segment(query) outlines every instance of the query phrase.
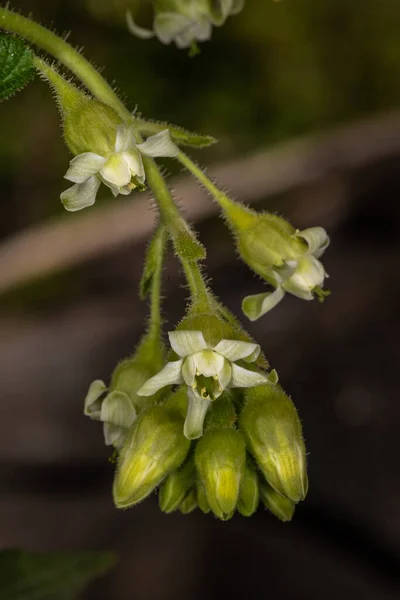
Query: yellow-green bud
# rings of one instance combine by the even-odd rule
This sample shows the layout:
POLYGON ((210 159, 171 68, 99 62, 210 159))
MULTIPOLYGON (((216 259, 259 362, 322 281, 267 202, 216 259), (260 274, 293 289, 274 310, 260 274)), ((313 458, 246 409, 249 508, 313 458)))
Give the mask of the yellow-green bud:
POLYGON ((205 488, 207 500, 214 514, 222 520, 226 520, 232 516, 238 500, 240 483, 243 475, 245 463, 245 445, 241 433, 232 429, 208 430, 197 444, 195 455, 195 462, 199 477, 205 488))
POLYGON ((109 106, 91 97, 62 76, 53 68, 43 62, 41 68, 42 75, 46 78, 55 92, 63 123, 65 140, 69 148, 74 155, 90 152, 103 156, 114 151, 117 128, 123 121, 116 111, 109 106))
POLYGON ((289 397, 277 386, 260 386, 246 390, 246 402, 240 416, 240 426, 246 438, 247 445, 257 462, 266 479, 275 490, 294 502, 302 501, 307 494, 308 484, 306 469, 306 455, 300 421, 295 408, 289 397))
POLYGON ((196 485, 197 495, 197 499, 198 505, 200 509, 203 513, 207 514, 209 513, 211 509, 208 501, 207 498, 204 485, 199 481, 198 480, 196 485))
POLYGON ((161 510, 166 513, 170 513, 178 509, 180 504, 182 503, 189 490, 193 485, 194 481, 195 471, 193 459, 190 458, 178 469, 168 475, 162 484, 159 493, 159 505, 161 510))
POLYGON ((113 487, 114 502, 118 508, 126 508, 139 502, 149 495, 160 482, 172 471, 180 466, 188 454, 190 443, 183 434, 183 420, 178 414, 160 405, 145 410, 134 423, 129 433, 118 460, 118 464, 113 487))
POLYGON ((190 513, 194 511, 197 507, 198 506, 197 502, 196 493, 194 489, 187 494, 187 495, 182 502, 180 506, 180 512, 185 515, 190 513))
POLYGON ((257 473, 253 465, 247 460, 240 487, 238 504, 237 505, 237 510, 242 516, 249 517, 256 512, 259 504, 259 486, 257 473))
POLYGON ((260 491, 261 499, 266 508, 279 519, 284 522, 291 521, 295 510, 295 503, 278 493, 266 482, 262 482, 260 485, 260 491))

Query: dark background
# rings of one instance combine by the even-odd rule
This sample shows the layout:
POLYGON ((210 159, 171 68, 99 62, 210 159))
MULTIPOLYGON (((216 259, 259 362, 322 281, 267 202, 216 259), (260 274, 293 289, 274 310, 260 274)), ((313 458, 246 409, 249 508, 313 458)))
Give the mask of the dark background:
MULTIPOLYGON (((133 349, 143 331, 147 308, 136 296, 145 243, 138 235, 88 260, 80 260, 51 274, 4 289, 0 299, 0 376, 2 396, 0 407, 0 545, 36 551, 114 549, 120 556, 117 568, 82 595, 87 600, 153 600, 245 598, 385 600, 399 598, 400 528, 399 426, 399 273, 400 111, 400 8, 398 0, 280 0, 248 0, 242 14, 229 20, 195 58, 154 41, 138 41, 128 34, 120 14, 129 1, 19 1, 12 5, 62 32, 71 29, 70 42, 85 47, 85 55, 105 68, 105 75, 148 117, 167 120, 220 137, 220 144, 193 156, 214 168, 225 160, 225 186, 240 187, 241 173, 233 161, 244 156, 242 199, 282 213, 300 228, 319 224, 327 229, 333 241, 324 258, 332 294, 324 305, 288 298, 256 324, 245 324, 263 348, 301 414, 309 456, 310 493, 290 524, 282 524, 262 509, 248 520, 238 515, 225 524, 197 511, 188 516, 161 514, 155 495, 130 511, 116 511, 111 496, 113 468, 98 425, 82 417, 83 400, 89 383, 96 378, 107 380, 115 364, 133 349), (268 157, 258 162, 256 191, 245 169, 246 158, 268 149, 283 167, 280 183, 271 191, 268 157), (290 157, 301 164, 296 174, 290 167, 290 157), (337 129, 344 133, 337 144, 337 129)), ((0 189, 2 212, 0 254, 5 278, 10 241, 44 224, 81 222, 82 214, 65 216, 59 201, 69 157, 61 139, 57 111, 46 86, 39 80, 0 107, 0 189)), ((217 294, 237 315, 243 295, 260 291, 260 283, 236 257, 229 234, 205 197, 197 229, 208 249, 207 268, 217 294)), ((167 328, 173 327, 183 314, 187 294, 177 261, 171 256, 167 263, 164 290, 167 328)), ((103 218, 105 237, 114 235, 104 208, 110 202, 134 202, 136 198, 110 200, 106 193, 91 211, 103 218)), ((180 170, 168 163, 173 174, 180 170)))

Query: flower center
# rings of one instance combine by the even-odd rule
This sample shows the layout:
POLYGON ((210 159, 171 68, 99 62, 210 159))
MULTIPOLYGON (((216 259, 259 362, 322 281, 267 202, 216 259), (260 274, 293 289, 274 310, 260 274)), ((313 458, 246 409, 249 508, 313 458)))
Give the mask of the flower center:
POLYGON ((197 391, 200 396, 204 399, 214 401, 221 394, 223 390, 221 386, 217 375, 207 377, 197 372, 193 385, 193 389, 197 391))

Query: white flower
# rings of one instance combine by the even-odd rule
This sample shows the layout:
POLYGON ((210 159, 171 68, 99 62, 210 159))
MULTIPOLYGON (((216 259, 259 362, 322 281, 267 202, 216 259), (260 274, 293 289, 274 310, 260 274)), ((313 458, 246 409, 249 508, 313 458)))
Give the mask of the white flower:
POLYGON ((92 419, 103 423, 104 435, 106 445, 113 445, 117 450, 121 448, 125 440, 130 427, 136 418, 136 411, 128 395, 122 392, 117 391, 113 391, 107 395, 104 399, 100 397, 108 390, 104 383, 99 380, 94 380, 90 386, 84 402, 84 414, 88 416, 92 419))
POLYGON ((181 359, 170 362, 157 374, 149 379, 138 391, 138 395, 149 396, 166 386, 185 383, 188 387, 189 406, 184 428, 185 436, 192 440, 202 435, 204 418, 211 401, 215 400, 228 388, 237 388, 257 386, 268 383, 276 383, 277 379, 276 371, 267 376, 256 371, 246 369, 236 364, 239 359, 250 363, 256 360, 260 352, 260 348, 258 344, 233 340, 222 339, 214 348, 206 343, 202 331, 182 330, 169 333, 171 347, 181 359))
POLYGON ((161 156, 174 157, 180 151, 172 141, 168 129, 148 138, 145 142, 138 144, 135 139, 132 126, 127 123, 117 126, 115 145, 108 154, 104 156, 91 152, 86 152, 78 155, 71 160, 69 169, 64 177, 75 184, 60 195, 61 199, 66 209, 70 211, 76 211, 94 204, 99 187, 102 182, 109 187, 115 197, 119 194, 128 195, 135 187, 144 189, 145 173, 141 155, 153 157, 161 156))
POLYGON ((245 0, 215 0, 213 7, 208 0, 170 0, 170 7, 162 10, 156 10, 153 26, 154 31, 142 28, 136 24, 130 11, 127 11, 126 17, 129 30, 135 35, 143 39, 148 39, 156 36, 163 44, 168 44, 174 41, 178 48, 188 48, 198 41, 201 42, 211 39, 212 26, 219 26, 223 25, 228 16, 239 13, 243 8, 245 0))
POLYGON ((330 292, 325 292, 321 289, 327 275, 322 264, 319 259, 329 245, 330 241, 326 231, 320 227, 313 227, 300 232, 298 231, 293 235, 306 241, 308 248, 307 252, 301 255, 295 260, 287 260, 282 267, 275 267, 272 271, 276 287, 275 291, 245 297, 242 304, 242 310, 249 319, 254 321, 276 306, 288 292, 304 300, 313 300, 316 294, 321 300, 330 292))

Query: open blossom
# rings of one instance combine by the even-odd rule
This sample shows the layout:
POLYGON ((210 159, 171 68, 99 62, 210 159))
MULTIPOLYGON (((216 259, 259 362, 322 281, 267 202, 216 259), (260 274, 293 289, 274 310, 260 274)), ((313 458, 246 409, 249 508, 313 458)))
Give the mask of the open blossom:
POLYGON ((123 123, 117 126, 114 146, 105 156, 92 152, 85 152, 76 156, 71 160, 69 169, 64 177, 75 184, 60 195, 61 199, 66 209, 70 211, 76 211, 94 204, 101 181, 110 188, 115 198, 118 194, 127 195, 135 188, 144 189, 145 175, 142 156, 159 157, 174 157, 179 151, 171 139, 168 129, 148 138, 145 142, 138 144, 135 138, 132 126, 127 123, 123 123))
POLYGON ((295 242, 301 241, 307 243, 303 249, 292 246, 291 256, 284 257, 279 264, 266 265, 265 275, 268 281, 277 288, 273 291, 245 297, 242 305, 243 311, 249 319, 255 320, 276 306, 282 299, 286 292, 290 293, 304 300, 313 300, 315 296, 322 300, 329 293, 322 290, 326 273, 322 263, 318 260, 329 245, 329 238, 325 230, 320 227, 314 227, 301 231, 297 231, 291 236, 295 242))
POLYGON ((175 42, 178 48, 188 48, 197 42, 207 41, 211 38, 212 26, 222 26, 229 15, 237 14, 243 9, 244 0, 200 0, 156 0, 153 30, 148 30, 138 26, 134 21, 131 13, 127 11, 127 22, 129 30, 135 35, 143 39, 147 39, 155 36, 164 44, 175 42))
POLYGON ((223 339, 216 346, 210 346, 205 340, 202 331, 186 330, 169 332, 171 347, 180 358, 176 361, 171 361, 157 374, 149 379, 138 391, 138 395, 149 396, 168 385, 183 384, 188 385, 188 393, 189 405, 184 428, 185 436, 194 440, 202 435, 204 419, 211 401, 215 400, 228 388, 244 388, 262 385, 271 381, 276 382, 276 373, 274 372, 267 376, 257 371, 250 370, 236 364, 240 360, 250 363, 256 360, 260 352, 260 345, 253 343, 223 339))

